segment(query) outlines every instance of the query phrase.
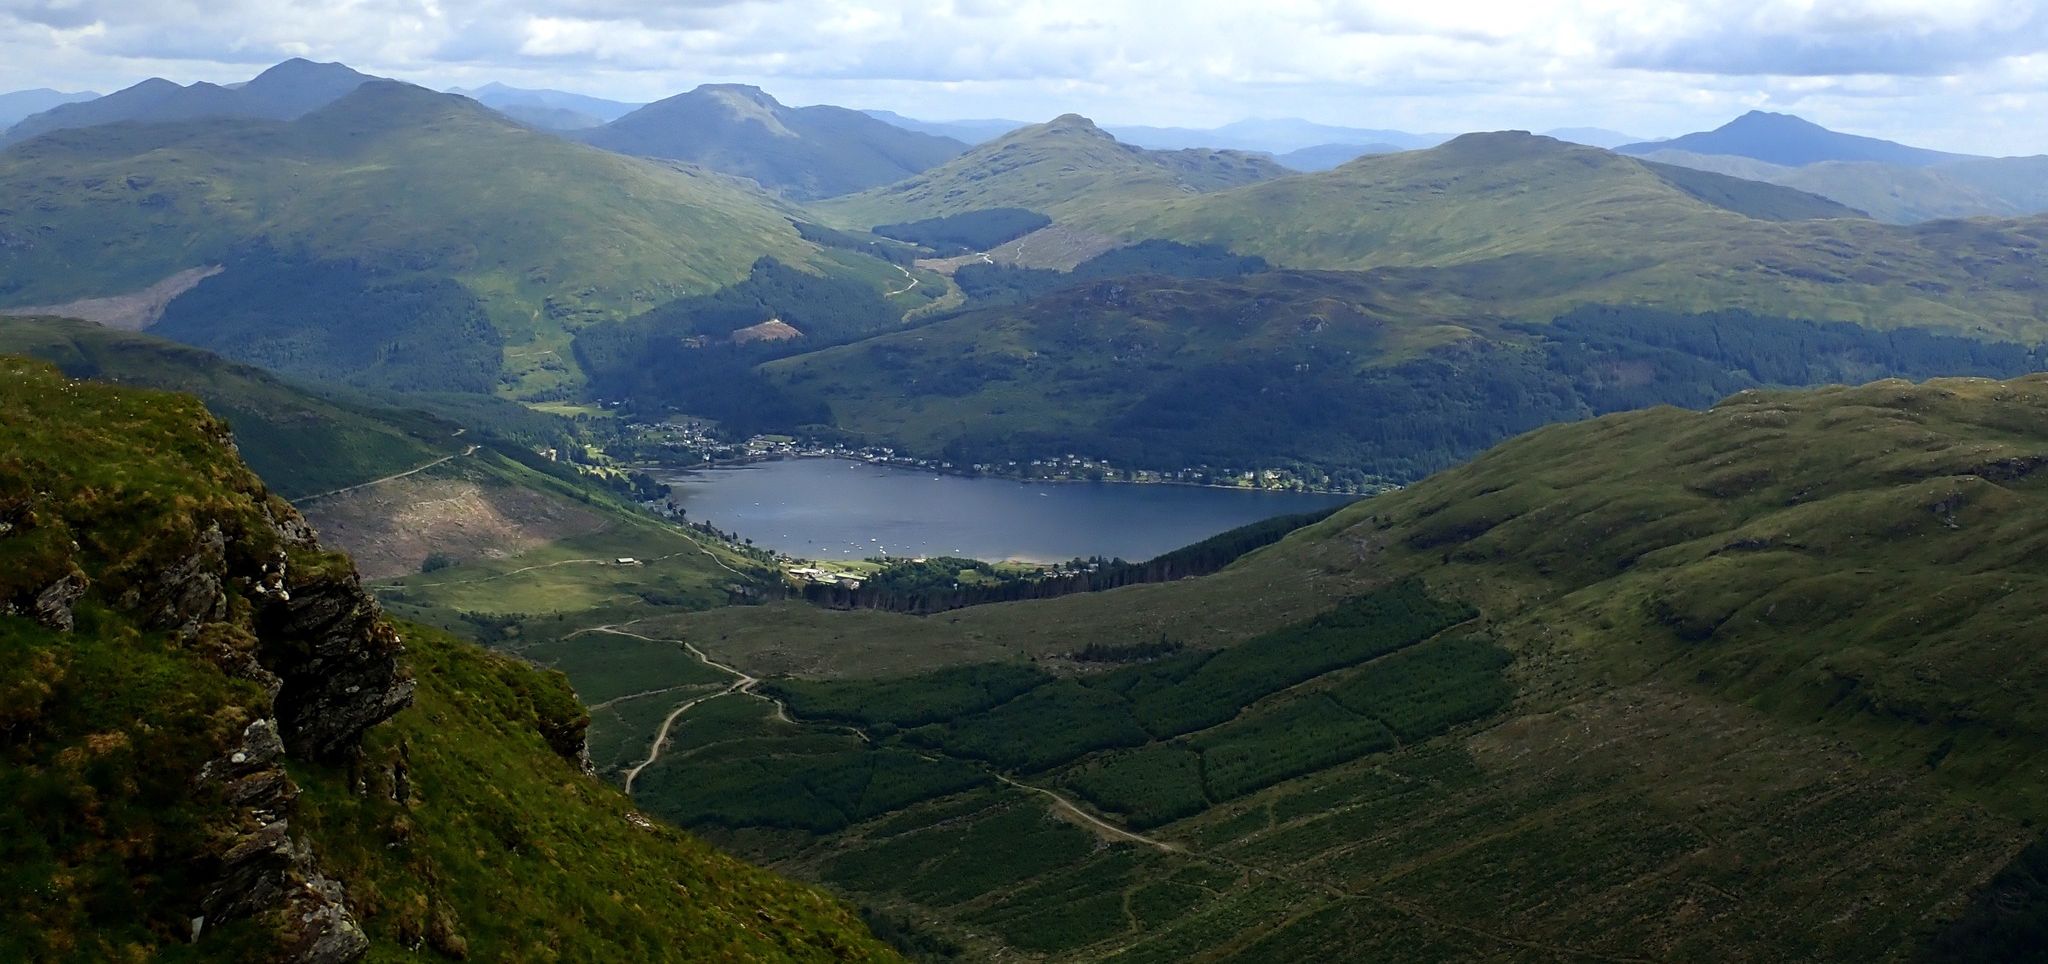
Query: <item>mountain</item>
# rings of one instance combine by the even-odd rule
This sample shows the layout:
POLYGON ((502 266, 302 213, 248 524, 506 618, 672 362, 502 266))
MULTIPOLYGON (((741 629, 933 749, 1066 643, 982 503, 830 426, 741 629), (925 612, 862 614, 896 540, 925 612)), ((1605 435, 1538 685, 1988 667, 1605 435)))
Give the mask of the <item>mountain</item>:
POLYGON ((68 380, 42 363, 0 358, 0 455, 10 468, 1 478, 0 583, 0 675, 12 735, 0 757, 0 781, 18 807, 0 847, 11 870, 0 891, 9 921, 35 923, 0 931, 0 955, 19 960, 168 956, 342 963, 431 953, 443 958, 896 959, 846 907, 655 824, 589 774, 583 735, 589 718, 561 677, 433 631, 389 622, 362 589, 348 557, 322 547, 297 513, 240 463, 226 428, 190 397, 68 380))
POLYGON ((976 119, 945 121, 930 121, 907 117, 891 111, 870 109, 862 112, 904 129, 953 139, 969 145, 981 144, 1011 132, 1032 125, 1028 122, 996 119, 976 119))
POLYGON ((1377 143, 1373 144, 1327 144, 1295 150, 1275 156, 1274 161, 1292 170, 1305 172, 1329 170, 1359 157, 1376 154, 1397 153, 1403 149, 1391 144, 1377 143))
POLYGON ((973 296, 997 284, 1041 281, 1053 290, 1017 304, 996 303, 890 334, 766 364, 762 374, 788 392, 815 396, 837 433, 919 457, 971 465, 1027 462, 1049 452, 1083 455, 1126 467, 1160 470, 1206 467, 1213 476, 1284 465, 1296 476, 1355 491, 1411 482, 1535 426, 1652 405, 1700 407, 1745 388, 1956 374, 2008 377, 2048 367, 2048 356, 2032 345, 1915 328, 1874 329, 1739 312, 1684 314, 1641 308, 1582 308, 1538 324, 1517 323, 1457 271, 1255 272, 1217 277, 1161 277, 1170 264, 1158 261, 1118 273, 1085 264, 1073 275, 991 268, 962 269, 956 280, 973 296))
POLYGON ((1554 129, 1543 132, 1544 136, 1551 137, 1566 142, 1609 149, 1641 141, 1641 138, 1602 128, 1592 127, 1572 127, 1554 129))
POLYGON ((452 429, 432 419, 310 393, 261 370, 228 362, 205 351, 152 337, 112 330, 84 322, 48 318, 0 320, 0 354, 33 356, 54 363, 70 376, 195 395, 236 432, 240 454, 280 496, 296 498, 377 479, 462 450, 448 438, 452 429))
POLYGON ((589 143, 626 154, 681 160, 742 177, 801 201, 847 194, 913 176, 960 154, 966 145, 947 138, 905 130, 860 112, 831 106, 787 108, 759 88, 741 85, 708 85, 643 107, 579 137, 589 143))
POLYGON ((1796 167, 1828 161, 1865 161, 1911 166, 1923 166, 1963 159, 1963 155, 1912 147, 1878 139, 1836 132, 1791 115, 1759 111, 1752 111, 1712 131, 1689 134, 1668 140, 1628 144, 1614 148, 1622 154, 1640 154, 1664 150, 1686 151, 1699 154, 1743 156, 1773 164, 1796 167))
POLYGON ((499 113, 525 124, 544 130, 563 132, 588 130, 601 126, 606 122, 597 116, 562 108, 515 104, 495 108, 499 113))
POLYGON ((317 63, 293 58, 270 68, 240 85, 224 86, 201 82, 184 87, 156 77, 97 99, 59 106, 23 119, 0 136, 0 145, 12 144, 54 131, 123 122, 159 123, 207 118, 254 118, 291 120, 338 100, 372 78, 337 63, 317 63))
POLYGON ((1633 155, 1645 161, 1689 168, 1750 180, 1772 183, 1800 168, 1770 163, 1743 156, 1722 154, 1708 155, 1673 149, 1661 149, 1633 155))
POLYGON ((1663 149, 1640 155, 1647 159, 1788 186, 1839 201, 1888 223, 1907 224, 1946 218, 2028 216, 2048 210, 2048 158, 2028 157, 1965 159, 1924 166, 1910 166, 1864 161, 1828 161, 1797 167, 1784 167, 1733 155, 1707 155, 1663 149))
POLYGON ((120 125, 61 132, 0 152, 0 192, 21 201, 0 219, 0 305, 61 306, 73 299, 130 294, 193 268, 226 267, 170 303, 166 313, 180 338, 246 360, 302 374, 392 388, 490 389, 503 372, 536 391, 575 377, 562 361, 566 328, 637 312, 649 305, 740 280, 764 254, 798 265, 823 256, 799 237, 781 203, 720 175, 619 156, 527 129, 469 100, 392 82, 373 82, 296 121, 214 120, 146 126, 120 125), (382 332, 378 344, 349 336, 366 317, 382 332), (410 346, 405 352, 382 352, 377 344, 410 346))
POLYGON ((1337 169, 1152 204, 1097 204, 1073 216, 1073 227, 1124 240, 1160 239, 1221 246, 1283 267, 1326 270, 1437 269, 1462 271, 1466 293, 1485 291, 1500 310, 1526 317, 1552 316, 1589 302, 1651 305, 1690 312, 1742 308, 1762 314, 1889 325, 1924 324, 2031 339, 2040 331, 2041 299, 2026 279, 2040 253, 2040 219, 1967 226, 1896 228, 1871 221, 1845 206, 1789 189, 1666 166, 1518 132, 1465 135, 1438 148, 1358 159, 1337 169), (1971 251, 2002 253, 1985 261, 1971 251))
POLYGON ((2048 446, 2048 376, 1742 393, 1700 412, 1658 407, 1529 433, 1462 467, 1351 506, 1208 577, 917 617, 783 605, 682 616, 640 631, 699 640, 712 658, 770 678, 783 707, 734 705, 693 725, 694 754, 634 797, 759 857, 865 900, 888 900, 980 957, 1144 961, 1640 959, 2015 960, 2032 955, 2047 917, 2047 717, 2032 696, 2048 679, 2037 596, 2048 584, 2048 502, 2037 480, 2048 446), (771 772, 777 753, 824 773, 904 759, 891 802, 835 820, 771 772), (891 669, 835 673, 847 655, 885 646, 891 669), (968 767, 991 782, 946 786, 942 767, 968 767))
POLYGON ((1161 150, 1198 149, 1232 149, 1280 154, 1326 144, 1390 144, 1402 150, 1432 147, 1449 139, 1451 134, 1417 134, 1394 130, 1353 128, 1321 124, 1298 119, 1248 119, 1209 129, 1133 126, 1112 126, 1107 129, 1122 141, 1142 147, 1161 150))
POLYGON ((582 117, 595 118, 598 126, 628 114, 643 105, 550 89, 522 89, 494 82, 473 89, 453 88, 448 92, 465 96, 512 116, 531 122, 528 117, 520 117, 520 111, 535 116, 582 117))
POLYGON ((102 96, 93 92, 66 93, 44 88, 39 89, 0 93, 0 132, 31 115, 44 112, 63 105, 91 100, 102 96))
POLYGON ((1000 208, 1021 208, 1062 220, 1103 206, 1162 200, 1280 177, 1287 171, 1266 157, 1239 152, 1198 150, 1152 151, 1124 144, 1086 118, 1072 114, 1009 133, 923 173, 897 183, 816 205, 817 209, 850 224, 863 227, 1000 208))

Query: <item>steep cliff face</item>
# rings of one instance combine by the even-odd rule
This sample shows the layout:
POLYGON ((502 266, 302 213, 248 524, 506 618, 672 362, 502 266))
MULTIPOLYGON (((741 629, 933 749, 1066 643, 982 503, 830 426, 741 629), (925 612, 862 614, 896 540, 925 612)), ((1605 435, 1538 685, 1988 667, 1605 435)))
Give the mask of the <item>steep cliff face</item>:
MULTIPOLYGON (((118 659, 124 641, 148 645, 163 659, 159 668, 189 691, 185 705, 74 706, 70 715, 17 712, 5 738, 12 762, 29 770, 63 770, 78 749, 100 756, 148 736, 125 732, 134 715, 150 730, 200 727, 206 736, 166 758, 135 758, 132 765, 169 785, 181 777, 192 791, 187 812, 150 813, 143 780, 96 780, 89 770, 69 785, 94 832, 51 855, 58 862, 97 862, 113 839, 136 848, 105 867, 141 890, 166 860, 184 862, 189 890, 141 899, 169 920, 187 919, 195 941, 223 923, 244 922, 268 933, 275 959, 312 962, 353 961, 369 947, 339 884, 323 874, 291 826, 299 788, 284 768, 289 759, 336 761, 358 751, 364 732, 409 705, 414 686, 398 665, 402 643, 360 586, 346 557, 324 552, 292 507, 273 496, 238 460, 226 428, 191 399, 74 383, 41 366, 0 360, 0 587, 0 613, 28 618, 47 633, 12 627, 13 642, 57 668, 46 697, 79 680, 62 671, 90 650, 118 659), (191 828, 165 850, 163 834, 174 827, 191 828), (209 668, 225 679, 198 683, 209 668), (211 757, 192 768, 194 748, 211 757)), ((96 682, 119 704, 119 678, 96 682)))

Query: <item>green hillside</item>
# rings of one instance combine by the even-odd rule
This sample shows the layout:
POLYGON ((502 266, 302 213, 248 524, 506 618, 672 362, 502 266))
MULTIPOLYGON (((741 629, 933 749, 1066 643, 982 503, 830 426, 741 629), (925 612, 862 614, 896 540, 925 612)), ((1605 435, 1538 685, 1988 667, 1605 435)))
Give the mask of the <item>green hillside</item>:
POLYGON ((732 84, 707 85, 642 107, 603 126, 577 134, 580 140, 623 153, 685 161, 754 181, 798 201, 837 196, 898 181, 949 160, 967 148, 963 143, 947 138, 903 129, 861 112, 833 106, 787 107, 757 87, 732 84))
POLYGON ((1157 238, 1222 245, 1284 267, 1351 270, 1429 267, 1462 270, 1452 284, 1484 293, 1505 309, 1526 315, 1558 312, 1586 303, 1638 303, 1676 310, 1748 309, 1759 313, 1836 319, 1880 326, 1923 324, 2030 337, 2041 335, 2042 297, 2028 278, 2038 270, 2046 224, 2040 220, 1899 228, 1849 216, 1800 221, 1827 212, 1809 195, 1721 183, 1727 191, 1704 192, 1690 179, 1618 155, 1515 132, 1465 135, 1435 149, 1360 159, 1337 169, 1152 205, 1110 205, 1076 216, 1076 226, 1129 239, 1157 238))
POLYGON ((814 209, 850 227, 863 228, 998 208, 1019 208, 1044 214, 1062 222, 1085 221, 1101 206, 1156 201, 1261 181, 1290 173, 1267 157, 1243 152, 1202 150, 1150 151, 1123 144, 1085 118, 1070 113, 1043 124, 1016 130, 907 180, 846 197, 819 202, 814 209))
MULTIPOLYGON (((685 293, 700 293, 743 278, 756 258, 773 254, 790 263, 808 263, 817 250, 800 239, 777 202, 740 183, 705 171, 623 157, 527 129, 466 99, 379 81, 291 122, 219 120, 165 125, 120 125, 61 132, 0 152, 0 192, 14 198, 0 224, 0 305, 44 305, 139 290, 179 271, 208 264, 265 263, 248 245, 259 238, 275 253, 262 313, 285 331, 322 321, 338 295, 301 269, 349 263, 388 284, 444 277, 459 282, 508 345, 506 366, 538 391, 565 377, 564 328, 626 315, 685 293)), ((190 331, 181 336, 230 353, 244 346, 239 331, 190 331)))
POLYGON ((1951 161, 1927 166, 1906 166, 1868 161, 1831 161, 1790 168, 1732 155, 1712 155, 1662 149, 1642 155, 1643 159, 1782 185, 1828 198, 1865 212, 1877 220, 1898 225, 1945 218, 1992 217, 2021 217, 2048 211, 2048 157, 1983 158, 1951 161))
POLYGON ((813 667, 763 686, 786 710, 731 696, 693 707, 676 728, 696 751, 641 773, 635 798, 733 845, 917 919, 979 956, 1030 952, 1061 960, 1530 959, 2013 960, 2048 922, 2048 889, 2039 886, 2048 722, 2033 698, 2048 671, 2037 645, 2047 545, 2048 376, 1740 394, 1704 412, 1656 408, 1536 431, 1415 486, 1359 503, 1211 577, 919 618, 781 606, 648 623, 640 633, 682 638, 742 672, 813 667), (1185 640, 1186 652, 1086 670, 1063 657, 1083 646, 1185 640), (847 772, 888 773, 887 790, 850 800, 838 788, 847 772))
POLYGON ((228 362, 205 351, 154 338, 63 319, 10 319, 0 320, 0 354, 30 355, 52 362, 70 376, 196 395, 235 431, 241 456, 279 495, 294 498, 365 482, 463 450, 452 434, 456 426, 422 414, 314 394, 253 367, 228 362))
POLYGON ((962 269, 962 288, 982 292, 982 272, 1001 280, 1068 285, 1020 305, 978 309, 888 335, 766 364, 761 370, 788 398, 815 399, 834 427, 869 441, 964 465, 1026 461, 1051 453, 1078 453, 1139 469, 1290 467, 1300 477, 1361 490, 1413 480, 1471 457, 1492 444, 1541 425, 1656 404, 1703 406, 1743 388, 1964 374, 2010 377, 2048 367, 2048 356, 2032 344, 1969 339, 1928 328, 1873 329, 1736 312, 1685 314, 1641 308, 1586 308, 1530 326, 1473 295, 1457 272, 1275 272, 1221 279, 1131 277, 1085 281, 1044 272, 962 269))
POLYGON ((348 559, 317 546, 295 513, 237 461, 226 429, 190 397, 69 381, 41 362, 0 361, 0 557, 0 702, 7 720, 0 784, 14 802, 2 823, 0 956, 18 960, 235 960, 600 959, 895 959, 844 906, 653 824, 582 769, 583 712, 561 678, 426 629, 390 626, 362 594, 348 559))

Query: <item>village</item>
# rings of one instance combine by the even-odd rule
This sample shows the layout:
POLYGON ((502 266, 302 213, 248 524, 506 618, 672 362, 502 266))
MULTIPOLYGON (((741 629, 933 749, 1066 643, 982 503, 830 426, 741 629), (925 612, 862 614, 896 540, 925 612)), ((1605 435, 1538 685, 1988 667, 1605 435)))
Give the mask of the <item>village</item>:
POLYGON ((964 463, 915 457, 888 446, 862 446, 782 435, 759 435, 737 442, 722 438, 713 422, 680 416, 663 422, 634 424, 642 439, 638 457, 673 467, 711 467, 785 458, 836 458, 964 476, 982 476, 1044 482, 1112 482, 1134 484, 1167 484, 1275 491, 1372 494, 1392 487, 1384 484, 1343 483, 1322 472, 1310 477, 1288 467, 1224 468, 1197 466, 1168 469, 1124 468, 1103 460, 1070 453, 1022 461, 964 463))

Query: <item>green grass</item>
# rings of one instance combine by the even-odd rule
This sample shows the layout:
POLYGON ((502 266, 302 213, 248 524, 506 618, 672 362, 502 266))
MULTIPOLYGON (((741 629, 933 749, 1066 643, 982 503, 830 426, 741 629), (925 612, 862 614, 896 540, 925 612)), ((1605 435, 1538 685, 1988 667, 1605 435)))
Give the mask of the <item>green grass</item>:
POLYGON ((1637 302, 1681 310, 1748 308, 1761 313, 1833 318, 1886 327, 1917 323, 2038 338, 2040 300, 2020 281, 2039 252, 2039 221, 1894 227, 1858 218, 1763 222, 1694 196, 1636 160, 1518 134, 1468 135, 1436 149, 1365 158, 1338 169, 1150 206, 1103 206, 1082 225, 1125 237, 1216 243, 1293 268, 1355 269, 1467 266, 1474 286, 1529 314, 1553 313, 1579 303, 1637 302), (1971 267, 1971 251, 2019 252, 2013 265, 1971 267))
POLYGON ((591 633, 547 645, 544 662, 530 646, 526 655, 549 668, 563 672, 574 683, 579 700, 587 704, 606 702, 659 687, 704 685, 730 682, 730 675, 707 666, 676 642, 653 641, 607 633, 591 633))
POLYGON ((373 84, 294 122, 214 121, 175 125, 121 125, 62 132, 0 155, 0 186, 20 202, 0 218, 0 232, 37 237, 36 245, 6 247, 0 273, 12 280, 0 303, 28 306, 137 291, 180 270, 225 261, 236 245, 258 236, 321 259, 363 259, 379 267, 455 278, 485 302, 491 320, 514 346, 544 340, 588 322, 620 318, 686 293, 700 293, 743 278, 756 258, 771 254, 791 263, 805 263, 817 249, 798 238, 779 203, 734 180, 705 171, 623 157, 526 129, 463 99, 396 84, 373 84))
POLYGON ((1286 170, 1263 156, 1227 151, 1149 151, 1120 144, 1084 118, 1070 115, 1010 133, 908 179, 861 193, 817 202, 812 208, 843 226, 855 229, 1002 208, 1019 208, 1066 221, 1105 203, 1163 200, 1195 190, 1210 190, 1280 176, 1286 170))
POLYGON ((299 820, 324 862, 347 881, 366 910, 364 923, 376 944, 371 960, 410 959, 423 936, 445 952, 451 932, 474 959, 630 957, 641 960, 701 960, 709 958, 891 959, 847 908, 812 891, 779 880, 671 829, 635 824, 624 796, 579 774, 543 742, 535 723, 550 715, 581 712, 561 679, 423 628, 409 630, 410 661, 420 685, 416 706, 372 734, 363 771, 375 785, 360 794, 346 769, 296 769, 306 791, 299 820), (417 796, 403 806, 389 802, 389 765, 402 759, 417 796))
POLYGON ((996 664, 960 667, 902 679, 829 683, 797 679, 780 679, 764 684, 764 691, 783 699, 800 718, 844 721, 872 727, 883 724, 903 728, 942 722, 992 709, 1050 680, 1043 672, 1029 667, 996 664))
MULTIPOLYGON (((843 650, 876 646, 892 655, 857 692, 900 694, 957 653, 1052 654, 1101 638, 1189 638, 1192 653, 1076 680, 1102 692, 1171 693, 1211 673, 1229 717, 1206 729, 1134 747, 1099 749, 1030 779, 1178 847, 1131 881, 1088 852, 1041 861, 1048 808, 1042 797, 997 810, 927 802, 828 834, 784 857, 781 866, 971 934, 979 954, 1041 952, 1054 959, 1253 961, 1302 956, 1517 960, 1532 954, 1686 959, 1739 949, 1760 957, 1910 960, 1944 934, 1943 954, 1994 954, 2039 926, 2028 878, 2045 806, 2039 770, 2048 722, 2029 698, 2048 669, 2035 651, 2048 536, 2048 377, 1744 393, 1706 412, 1655 409, 1540 430, 1422 483, 1358 504, 1205 578, 919 618, 759 609, 746 627, 716 612, 682 619, 710 649, 747 667, 772 638, 781 658, 844 677, 843 650), (1399 593, 1413 577, 1435 598, 1470 601, 1480 618, 1431 640, 1344 652, 1330 638, 1267 664, 1259 657, 1362 594, 1399 593), (1129 910, 1119 926, 1099 913, 1114 903, 1129 910), (1305 682, 1287 667, 1329 668, 1305 682)), ((1033 712, 960 718, 950 728, 1021 741, 1042 733, 1048 757, 1066 754, 1065 735, 1107 717, 1048 688, 1033 712)))
POLYGON ((10 318, 0 322, 0 353, 31 355, 48 360, 75 377, 189 393, 198 396, 234 429, 242 454, 269 485, 287 497, 297 497, 365 481, 408 469, 459 450, 448 437, 454 426, 419 414, 327 397, 291 385, 257 369, 229 362, 205 352, 146 336, 115 331, 75 320, 10 318))
POLYGON ((414 960, 423 948, 445 958, 698 960, 711 959, 895 960, 847 906, 640 818, 622 795, 586 775, 573 757, 587 717, 563 677, 420 626, 385 626, 358 593, 349 560, 300 535, 297 516, 237 459, 225 426, 189 396, 69 380, 45 363, 0 356, 0 642, 0 787, 13 803, 0 818, 1 957, 28 960, 253 960, 300 953, 301 928, 273 891, 254 890, 255 914, 192 926, 212 888, 302 887, 301 869, 248 868, 253 880, 222 881, 227 850, 263 840, 264 825, 280 820, 310 865, 339 883, 377 961, 414 960), (418 685, 411 704, 324 763, 287 752, 276 771, 204 775, 241 747, 254 720, 276 719, 291 747, 309 689, 301 659, 311 631, 336 651, 323 657, 372 686, 391 686, 376 660, 391 652, 418 685), (45 607, 40 625, 22 614, 66 582, 83 588, 65 627, 45 607), (275 579, 303 607, 284 619, 260 573, 275 579))

